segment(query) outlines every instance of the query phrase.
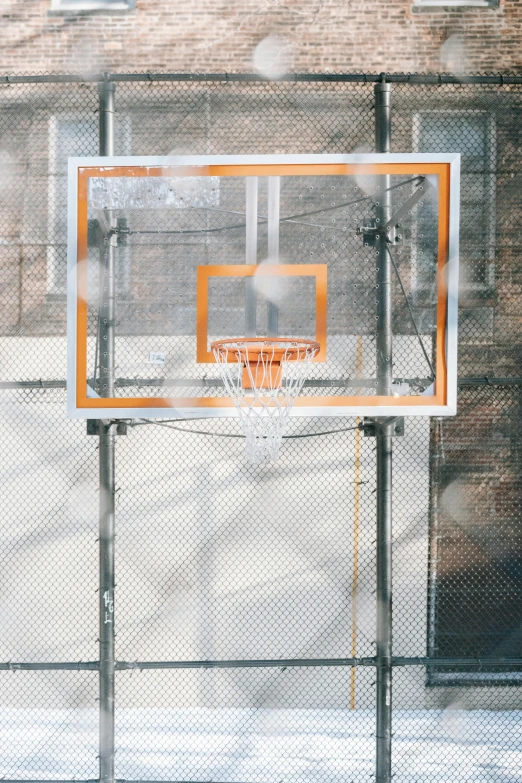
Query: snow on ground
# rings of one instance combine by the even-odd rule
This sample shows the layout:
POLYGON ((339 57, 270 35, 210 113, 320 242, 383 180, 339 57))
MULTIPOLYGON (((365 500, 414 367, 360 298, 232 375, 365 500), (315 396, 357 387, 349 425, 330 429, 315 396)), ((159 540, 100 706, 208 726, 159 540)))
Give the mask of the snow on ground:
MULTIPOLYGON (((374 712, 369 710, 214 709, 194 708, 190 709, 123 709, 118 711, 116 738, 116 777, 135 780, 234 781, 246 783, 368 781, 374 773, 374 712)), ((522 783, 522 711, 464 710, 397 710, 394 715, 393 773, 395 783, 418 783, 424 781, 522 783)), ((0 714, 0 756, 2 776, 12 779, 92 778, 97 776, 97 716, 94 710, 33 710, 3 709, 0 714)))

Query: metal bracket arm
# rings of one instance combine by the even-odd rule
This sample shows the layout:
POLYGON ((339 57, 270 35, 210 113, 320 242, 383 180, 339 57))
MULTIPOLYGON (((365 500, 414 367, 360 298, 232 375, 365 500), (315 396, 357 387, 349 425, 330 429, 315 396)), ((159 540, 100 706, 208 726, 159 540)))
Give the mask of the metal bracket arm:
POLYGON ((393 424, 392 430, 390 434, 393 436, 404 436, 404 417, 371 418, 363 417, 362 428, 364 437, 376 437, 379 426, 393 424))

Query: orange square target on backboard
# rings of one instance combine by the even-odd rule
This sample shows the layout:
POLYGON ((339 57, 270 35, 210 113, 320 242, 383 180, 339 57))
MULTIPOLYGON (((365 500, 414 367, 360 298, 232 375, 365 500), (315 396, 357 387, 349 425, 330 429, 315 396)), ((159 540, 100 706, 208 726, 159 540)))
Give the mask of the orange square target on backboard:
POLYGON ((196 345, 198 362, 203 363, 207 362, 215 363, 215 358, 209 346, 209 283, 214 278, 234 278, 255 283, 251 292, 255 297, 259 290, 263 293, 275 292, 271 299, 280 299, 278 283, 282 277, 286 281, 296 278, 308 278, 312 280, 315 291, 315 332, 314 337, 320 347, 314 361, 326 361, 327 331, 327 264, 259 264, 257 265, 223 265, 201 266, 197 268, 197 298, 196 323, 197 340, 196 345))
POLYGON ((68 267, 68 411, 71 416, 89 418, 207 416, 236 416, 236 410, 222 383, 209 346, 212 340, 247 337, 317 340, 320 347, 291 415, 452 415, 456 409, 457 300, 458 278, 459 155, 386 155, 220 156, 158 158, 77 158, 69 160, 68 267), (382 342, 383 328, 390 341, 382 342))

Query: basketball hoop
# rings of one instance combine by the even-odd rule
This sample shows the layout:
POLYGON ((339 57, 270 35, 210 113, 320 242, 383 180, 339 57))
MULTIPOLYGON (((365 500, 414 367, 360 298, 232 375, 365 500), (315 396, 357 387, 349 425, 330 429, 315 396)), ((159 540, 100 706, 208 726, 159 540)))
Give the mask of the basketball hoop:
POLYGON ((219 340, 212 343, 211 348, 219 368, 226 389, 235 404, 246 439, 246 452, 249 463, 258 464, 264 460, 273 460, 277 459, 284 431, 292 406, 302 389, 309 366, 320 349, 319 343, 313 340, 293 338, 241 338, 219 340))

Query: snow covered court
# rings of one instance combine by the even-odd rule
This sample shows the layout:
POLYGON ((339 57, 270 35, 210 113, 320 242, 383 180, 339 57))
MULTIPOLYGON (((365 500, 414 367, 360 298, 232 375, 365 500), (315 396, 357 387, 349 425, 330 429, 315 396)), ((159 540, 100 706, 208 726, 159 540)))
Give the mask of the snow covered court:
MULTIPOLYGON (((116 775, 119 779, 151 781, 224 781, 247 783, 369 781, 374 773, 375 729, 373 710, 217 709, 194 708, 190 709, 124 709, 118 711, 116 730, 116 775)), ((449 710, 398 710, 394 712, 393 783, 420 783, 424 781, 522 783, 522 711, 449 710)), ((97 713, 93 710, 36 710, 4 709, 1 715, 0 755, 3 778, 11 779, 41 780, 90 779, 97 777, 97 713)))

